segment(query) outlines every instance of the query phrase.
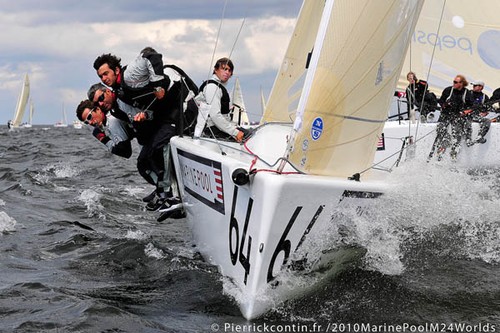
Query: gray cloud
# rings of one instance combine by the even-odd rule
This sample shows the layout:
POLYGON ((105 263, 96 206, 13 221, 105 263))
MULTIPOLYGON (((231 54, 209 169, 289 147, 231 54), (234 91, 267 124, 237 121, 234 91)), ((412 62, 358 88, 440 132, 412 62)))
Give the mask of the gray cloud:
POLYGON ((260 110, 260 88, 268 95, 293 26, 294 19, 301 5, 300 0, 275 0, 229 1, 217 49, 214 55, 214 46, 224 1, 220 0, 198 0, 141 2, 129 0, 101 1, 19 0, 0 3, 0 39, 3 43, 0 58, 0 100, 3 110, 0 114, 0 123, 5 124, 13 115, 24 74, 29 73, 31 81, 31 96, 36 105, 35 124, 52 124, 60 119, 61 103, 65 103, 69 120, 73 120, 75 107, 85 96, 87 88, 98 80, 92 67, 93 60, 102 53, 118 54, 126 65, 146 45, 153 46, 163 53, 166 61, 181 66, 200 84, 210 71, 212 57, 231 55, 236 64, 236 74, 240 79, 247 109, 260 110), (235 40, 244 17, 246 22, 237 41, 235 40))

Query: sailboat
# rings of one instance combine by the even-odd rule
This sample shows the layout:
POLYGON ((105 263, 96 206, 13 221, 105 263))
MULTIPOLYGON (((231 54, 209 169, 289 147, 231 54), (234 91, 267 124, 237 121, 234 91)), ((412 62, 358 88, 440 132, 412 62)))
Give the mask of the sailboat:
POLYGON ((14 115, 13 119, 10 124, 11 127, 16 128, 20 127, 24 115, 30 92, 30 83, 29 79, 28 74, 25 74, 23 85, 21 92, 20 92, 14 115))
MULTIPOLYGON (((453 78, 458 74, 462 74, 471 82, 479 80, 485 83, 484 91, 491 97, 491 93, 500 86, 498 79, 500 75, 500 44, 497 39, 500 34, 500 25, 495 14, 495 9, 500 9, 500 3, 486 0, 471 2, 464 0, 456 0, 452 1, 440 0, 425 3, 411 39, 397 87, 398 91, 404 91, 407 85, 406 74, 410 71, 416 73, 418 78, 427 81, 429 90, 440 96, 444 88, 452 85, 453 78)), ((392 146, 389 151, 406 140, 418 141, 418 148, 414 157, 422 160, 427 159, 435 137, 436 123, 408 123, 387 122, 384 133, 386 147, 392 146)), ((456 162, 459 166, 471 168, 476 167, 497 167, 500 163, 500 154, 497 153, 500 140, 500 124, 493 121, 486 137, 486 143, 468 147, 463 144, 456 162)), ((477 123, 473 123, 473 140, 480 127, 477 123)), ((387 167, 396 161, 394 156, 386 161, 387 167)), ((498 117, 497 112, 490 112, 490 117, 498 117)), ((438 115, 439 111, 432 113, 438 115)))
POLYGON ((261 108, 262 114, 264 114, 266 107, 266 102, 263 91, 262 92, 262 87, 260 91, 261 93, 261 108))
POLYGON ((238 78, 236 78, 234 88, 232 94, 232 122, 237 123, 235 124, 246 126, 250 124, 243 97, 241 86, 238 78))
POLYGON ((66 116, 65 107, 63 102, 62 109, 62 120, 54 124, 54 127, 68 127, 66 116))
POLYGON ((170 140, 180 193, 197 248, 204 258, 218 267, 225 279, 224 290, 234 298, 243 316, 248 319, 259 317, 280 303, 308 292, 329 272, 339 271, 347 264, 360 258, 364 252, 362 248, 345 246, 341 238, 342 214, 336 212, 349 206, 362 207, 385 192, 387 173, 370 167, 399 150, 380 149, 383 128, 408 46, 423 4, 422 0, 399 1, 333 0, 305 0, 302 5, 290 43, 272 89, 262 121, 243 145, 233 142, 223 142, 210 138, 175 137, 170 140), (304 278, 302 283, 289 283, 289 276, 304 278))
POLYGON ((83 124, 82 122, 78 120, 74 120, 73 123, 73 127, 76 129, 81 129, 83 128, 83 124))
POLYGON ((30 101, 30 106, 28 122, 27 123, 23 123, 21 126, 25 128, 32 128, 32 124, 34 111, 34 106, 32 101, 30 101))

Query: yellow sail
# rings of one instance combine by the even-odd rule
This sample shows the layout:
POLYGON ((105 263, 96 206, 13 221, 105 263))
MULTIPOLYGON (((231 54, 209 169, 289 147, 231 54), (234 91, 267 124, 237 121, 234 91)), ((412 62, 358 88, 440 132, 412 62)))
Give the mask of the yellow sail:
POLYGON ((26 74, 24 78, 22 90, 21 90, 16 107, 14 115, 12 122, 12 126, 17 127, 20 125, 24 116, 25 111, 29 96, 30 92, 30 84, 28 76, 28 74, 26 74))
POLYGON ((322 12, 324 5, 324 1, 312 0, 305 0, 300 11, 288 48, 270 94, 261 122, 289 122, 293 121, 304 82, 308 59, 313 48, 321 17, 322 12))
POLYGON ((309 68, 306 77, 295 121, 291 152, 289 156, 290 161, 302 171, 313 174, 346 177, 369 168, 372 164, 378 140, 386 119, 388 110, 402 67, 407 48, 424 0, 340 0, 332 1, 317 1, 325 4, 309 68))
POLYGON ((489 93, 500 86, 500 22, 498 15, 500 8, 500 1, 486 0, 432 0, 425 3, 416 27, 398 85, 399 89, 404 90, 408 84, 406 77, 407 72, 411 70, 416 73, 419 79, 427 80, 431 90, 440 95, 444 88, 451 85, 454 77, 458 74, 462 74, 470 81, 479 80, 485 83, 485 92, 489 93))

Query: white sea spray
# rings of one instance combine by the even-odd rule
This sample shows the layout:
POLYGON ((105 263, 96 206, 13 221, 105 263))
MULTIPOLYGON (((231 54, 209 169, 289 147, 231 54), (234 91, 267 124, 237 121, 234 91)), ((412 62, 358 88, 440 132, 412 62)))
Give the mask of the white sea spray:
POLYGON ((8 232, 15 231, 15 227, 17 223, 17 221, 13 218, 9 216, 6 212, 2 211, 0 211, 0 233, 4 232, 8 232))

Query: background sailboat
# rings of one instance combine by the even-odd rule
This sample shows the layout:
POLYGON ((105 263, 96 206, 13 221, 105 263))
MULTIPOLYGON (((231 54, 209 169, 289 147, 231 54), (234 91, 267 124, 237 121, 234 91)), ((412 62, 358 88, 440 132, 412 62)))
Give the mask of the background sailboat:
POLYGON ((65 106, 63 102, 62 109, 62 121, 60 121, 55 124, 54 123, 54 127, 66 127, 68 126, 67 121, 65 109, 65 106))
POLYGON ((458 74, 465 75, 469 82, 477 80, 485 82, 484 92, 489 94, 500 85, 498 79, 500 75, 500 26, 498 18, 498 13, 500 9, 500 2, 488 0, 477 0, 473 1, 461 0, 446 1, 442 0, 425 2, 410 44, 398 84, 398 89, 404 91, 407 85, 406 74, 410 70, 416 73, 418 78, 428 81, 429 89, 439 96, 444 88, 451 85, 453 78, 458 74))
POLYGON ((261 110, 262 114, 264 114, 266 107, 266 102, 262 88, 260 89, 261 97, 261 110))
POLYGON ((28 122, 23 124, 22 123, 22 127, 27 128, 31 128, 32 126, 33 117, 34 111, 34 106, 32 101, 30 101, 30 108, 28 122))
POLYGON ((83 128, 83 124, 82 122, 78 120, 74 120, 73 122, 73 126, 75 129, 79 129, 83 128))
POLYGON ((232 121, 239 125, 249 125, 250 123, 246 109, 239 80, 240 79, 236 78, 235 83, 232 94, 232 102, 233 108, 232 121))
POLYGON ((19 127, 21 124, 29 97, 30 91, 30 84, 28 74, 26 74, 24 78, 22 90, 21 90, 16 107, 16 108, 13 119, 11 122, 11 126, 14 127, 19 127))

